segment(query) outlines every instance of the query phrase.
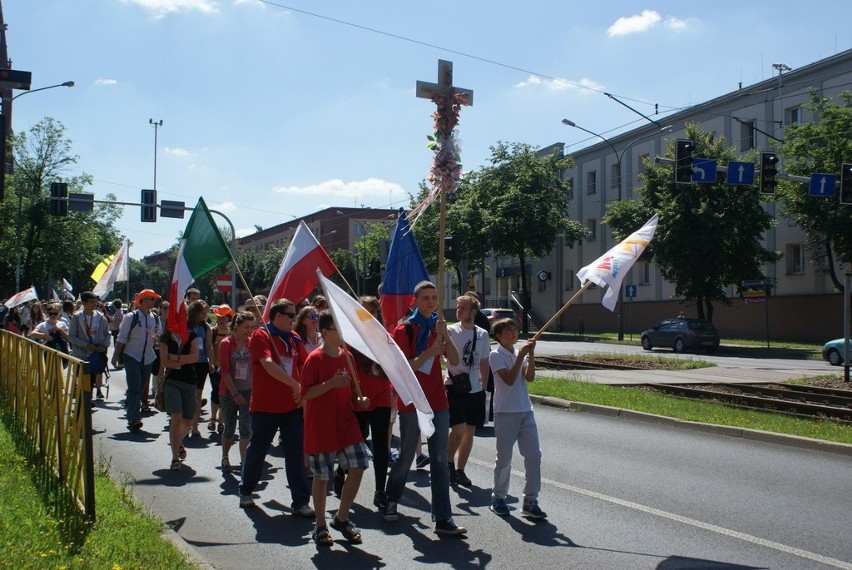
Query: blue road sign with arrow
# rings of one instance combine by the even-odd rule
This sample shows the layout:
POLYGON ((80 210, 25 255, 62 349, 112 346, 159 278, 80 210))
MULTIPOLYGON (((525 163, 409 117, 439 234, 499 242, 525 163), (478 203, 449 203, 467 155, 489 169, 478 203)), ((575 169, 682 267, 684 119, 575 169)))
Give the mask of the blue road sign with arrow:
POLYGON ((632 284, 630 285, 626 285, 625 287, 625 291, 624 296, 627 298, 635 298, 637 295, 637 286, 632 284))
POLYGON ((690 181, 700 183, 714 183, 716 178, 717 164, 716 160, 704 159, 693 159, 692 166, 692 177, 690 181))
POLYGON ((752 185, 754 181, 754 164, 750 162, 728 162, 727 169, 726 183, 730 185, 752 185))
POLYGON ((819 197, 830 197, 834 196, 835 188, 836 176, 832 174, 826 174, 816 173, 811 175, 809 187, 809 195, 819 197))

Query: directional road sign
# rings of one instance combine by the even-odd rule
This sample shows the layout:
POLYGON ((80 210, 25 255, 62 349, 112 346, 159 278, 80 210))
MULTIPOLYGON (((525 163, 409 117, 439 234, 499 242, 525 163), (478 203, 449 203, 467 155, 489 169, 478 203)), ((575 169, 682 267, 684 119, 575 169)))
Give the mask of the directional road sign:
POLYGON ((835 189, 836 176, 832 174, 826 174, 816 173, 811 175, 809 187, 809 196, 826 197, 834 197, 835 189))
POLYGON ((630 285, 626 285, 625 287, 625 291, 624 296, 627 298, 635 298, 637 295, 637 286, 632 284, 630 285))
POLYGON ((692 182, 703 183, 714 183, 716 178, 717 164, 716 160, 702 159, 693 159, 692 168, 692 182))
POLYGON ((726 183, 730 185, 752 185, 754 181, 754 164, 750 162, 728 162, 727 169, 726 183))

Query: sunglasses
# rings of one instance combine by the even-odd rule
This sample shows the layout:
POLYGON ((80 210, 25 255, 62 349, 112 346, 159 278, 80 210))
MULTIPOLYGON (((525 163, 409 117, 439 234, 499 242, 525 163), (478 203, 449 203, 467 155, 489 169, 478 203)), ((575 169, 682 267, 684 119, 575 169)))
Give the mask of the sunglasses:
POLYGON ((60 314, 55 312, 51 312, 47 314, 49 315, 47 316, 52 317, 58 317, 59 315, 60 314))
POLYGON ((307 316, 309 317, 308 318, 312 320, 318 320, 319 316, 318 314, 311 314, 307 316))
POLYGON ((291 313, 285 312, 281 313, 283 314, 291 319, 293 319, 296 317, 296 313, 294 312, 289 312, 291 313))

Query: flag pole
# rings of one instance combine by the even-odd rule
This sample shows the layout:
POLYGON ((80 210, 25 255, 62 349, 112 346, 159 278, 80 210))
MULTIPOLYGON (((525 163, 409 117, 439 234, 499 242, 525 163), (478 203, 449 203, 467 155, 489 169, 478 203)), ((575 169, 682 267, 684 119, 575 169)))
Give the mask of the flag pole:
POLYGON ((235 258, 232 257, 233 265, 240 280, 244 288, 247 292, 250 300, 257 314, 261 315, 259 320, 261 321, 260 326, 265 329, 270 338, 270 343, 277 358, 280 362, 282 357, 275 343, 272 339, 272 335, 263 319, 263 312, 253 296, 241 270, 238 265, 235 258))
POLYGON ((549 321, 538 330, 531 340, 537 340, 549 327, 558 317, 562 315, 575 300, 587 289, 593 284, 591 280, 587 280, 580 290, 575 293, 563 306, 549 321))

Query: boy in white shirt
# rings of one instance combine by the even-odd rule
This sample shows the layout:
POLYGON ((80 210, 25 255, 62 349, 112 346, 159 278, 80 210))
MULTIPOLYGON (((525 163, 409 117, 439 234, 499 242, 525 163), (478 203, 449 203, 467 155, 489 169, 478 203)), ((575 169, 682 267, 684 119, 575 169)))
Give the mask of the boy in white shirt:
POLYGON ((511 319, 502 319, 494 323, 492 331, 499 345, 489 356, 489 362, 494 378, 494 425, 497 453, 491 509, 498 516, 507 516, 510 510, 505 501, 510 481, 513 447, 517 440, 520 454, 524 457, 525 480, 522 515, 534 519, 544 519, 546 515, 538 505, 538 497, 541 487, 541 452, 536 424, 526 384, 533 381, 535 375, 534 340, 528 341, 516 354, 514 346, 518 339, 517 324, 511 319))

